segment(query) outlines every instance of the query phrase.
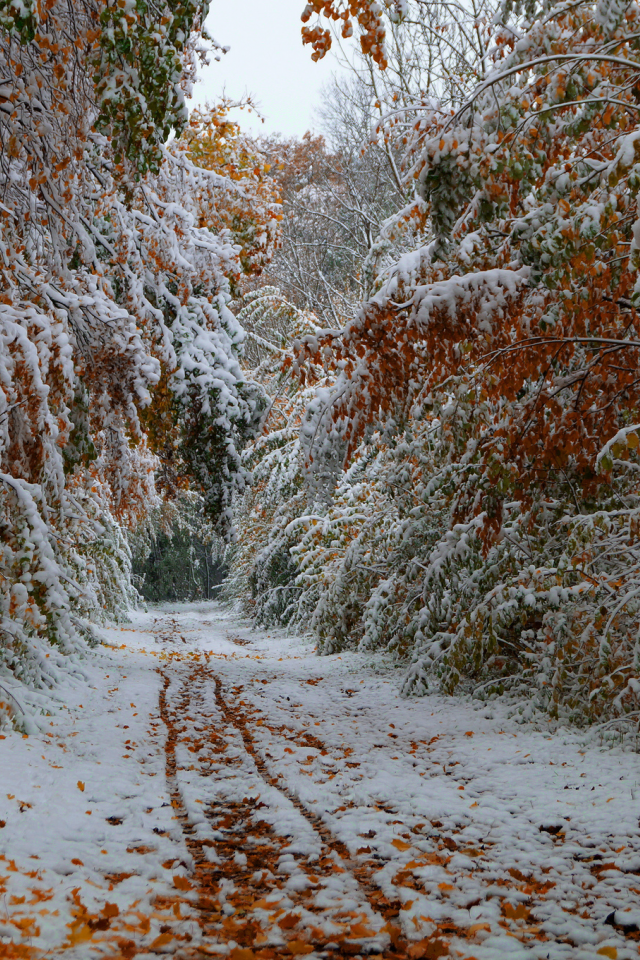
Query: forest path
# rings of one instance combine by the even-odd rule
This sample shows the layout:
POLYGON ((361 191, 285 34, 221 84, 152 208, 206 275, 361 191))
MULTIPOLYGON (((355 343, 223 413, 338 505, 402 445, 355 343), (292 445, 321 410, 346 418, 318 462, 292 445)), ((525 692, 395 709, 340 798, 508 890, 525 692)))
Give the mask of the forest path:
POLYGON ((637 958, 640 941, 640 777, 638 756, 583 743, 579 735, 539 731, 509 719, 505 706, 476 709, 468 702, 442 696, 403 701, 398 694, 400 675, 388 662, 358 654, 317 658, 309 642, 252 629, 210 603, 136 614, 133 628, 105 632, 119 643, 98 651, 84 685, 68 689, 69 718, 50 720, 51 735, 6 738, 14 766, 4 765, 0 748, 0 778, 7 784, 6 827, 0 834, 0 957, 229 957, 240 960, 346 956, 501 958, 637 958))

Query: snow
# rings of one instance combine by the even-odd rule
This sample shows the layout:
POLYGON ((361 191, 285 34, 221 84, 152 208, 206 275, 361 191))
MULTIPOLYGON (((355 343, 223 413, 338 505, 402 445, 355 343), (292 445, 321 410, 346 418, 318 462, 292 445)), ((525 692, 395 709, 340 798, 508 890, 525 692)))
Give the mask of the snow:
POLYGON ((577 731, 550 732, 510 721, 504 707, 433 695, 413 700, 400 698, 401 674, 390 661, 370 654, 317 657, 308 639, 258 630, 212 603, 136 612, 130 628, 102 630, 107 644, 88 654, 81 665, 88 680, 64 680, 38 733, 27 737, 8 730, 0 741, 0 956, 130 957, 230 955, 232 960, 288 954, 318 956, 327 951, 384 954, 393 942, 402 957, 433 956, 436 942, 453 956, 478 959, 637 957, 640 920, 640 775, 637 754, 602 745, 577 731))

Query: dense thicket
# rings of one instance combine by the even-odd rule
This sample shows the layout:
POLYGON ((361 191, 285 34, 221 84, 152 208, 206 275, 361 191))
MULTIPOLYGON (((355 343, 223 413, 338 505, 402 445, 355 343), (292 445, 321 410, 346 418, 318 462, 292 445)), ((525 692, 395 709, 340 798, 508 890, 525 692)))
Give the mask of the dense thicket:
MULTIPOLYGON (((172 129, 179 133, 187 121, 183 95, 190 87, 208 4, 192 1, 109 5, 91 0, 27 3, 0 3, 0 401, 0 667, 5 688, 20 679, 34 685, 55 681, 59 656, 76 650, 91 618, 116 614, 134 601, 127 534, 167 494, 191 484, 221 531, 230 531, 232 496, 248 479, 240 460, 240 448, 255 429, 262 407, 259 388, 247 382, 239 363, 243 332, 228 308, 233 282, 269 252, 278 215, 273 195, 261 190, 259 174, 236 160, 241 147, 231 138, 222 151, 221 165, 205 170, 190 159, 194 129, 167 149, 165 143, 172 129), (231 215, 242 220, 242 232, 234 232, 231 215)), ((210 118, 200 118, 202 139, 215 139, 210 118)))
POLYGON ((0 44, 6 69, 0 87, 0 525, 0 668, 3 685, 53 683, 63 653, 73 653, 95 615, 112 615, 136 600, 131 581, 131 543, 148 579, 145 589, 174 590, 175 562, 182 551, 195 590, 215 537, 227 538, 225 595, 242 598, 257 617, 315 631, 321 651, 386 649, 407 661, 406 691, 470 689, 482 697, 508 691, 522 709, 585 720, 640 716, 640 429, 639 324, 640 176, 640 7, 615 0, 434 5, 410 0, 383 9, 367 0, 313 0, 303 13, 303 35, 318 59, 330 46, 329 17, 346 43, 356 27, 362 40, 349 81, 333 85, 320 112, 324 135, 251 141, 229 117, 230 102, 186 116, 183 100, 193 78, 206 7, 195 2, 106 6, 95 0, 51 1, 45 6, 0 4, 0 44))
MULTIPOLYGON (((571 718, 636 716, 640 686, 639 416, 638 214, 640 49, 637 4, 574 2, 503 6, 491 15, 447 5, 432 33, 424 3, 403 5, 403 23, 391 27, 394 43, 383 45, 383 18, 368 4, 309 4, 307 11, 341 18, 348 37, 354 13, 363 29, 363 48, 388 67, 385 103, 366 69, 358 68, 372 109, 380 114, 369 149, 388 148, 401 178, 406 203, 380 229, 371 293, 361 307, 299 339, 292 351, 302 390, 312 393, 301 418, 295 490, 264 460, 263 488, 244 523, 255 544, 250 574, 258 616, 313 627, 324 650, 388 648, 409 659, 406 692, 462 686, 483 695, 509 690, 527 713, 538 707, 571 718), (411 88, 397 51, 415 50, 426 34, 432 60, 411 88), (271 520, 261 529, 253 519, 264 510, 271 520), (438 48, 433 33, 456 42, 438 48)), ((308 36, 321 56, 329 40, 319 22, 308 36)))

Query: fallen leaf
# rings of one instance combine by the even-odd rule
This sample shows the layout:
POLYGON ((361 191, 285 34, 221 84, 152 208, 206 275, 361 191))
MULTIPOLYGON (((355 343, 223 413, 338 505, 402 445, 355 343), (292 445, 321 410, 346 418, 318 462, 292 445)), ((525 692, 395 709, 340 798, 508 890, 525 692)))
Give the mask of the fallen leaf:
POLYGON ((528 919, 530 915, 530 912, 524 904, 519 904, 515 906, 509 903, 503 903, 502 910, 505 916, 509 919, 515 920, 524 919, 528 919))
POLYGON ((84 921, 76 921, 66 926, 71 927, 71 931, 69 935, 67 945, 72 946, 91 940, 94 932, 84 921))
POLYGON ((287 943, 287 948, 292 955, 297 956, 306 955, 312 952, 314 948, 309 944, 300 940, 292 940, 287 943))
POLYGON ((154 941, 145 949, 149 951, 156 950, 166 945, 171 942, 175 938, 172 934, 165 932, 156 937, 154 941))
MULTIPOLYGON (((424 941, 411 945, 407 951, 407 956, 413 960, 438 960, 438 958, 449 955, 449 951, 447 946, 443 940, 437 939, 436 940, 424 941)), ((474 960, 470 956, 467 960, 474 960)))
POLYGON ((230 960, 254 960, 255 956, 254 952, 249 948, 236 947, 231 950, 229 954, 230 960))
POLYGON ((617 948, 609 946, 605 946, 597 950, 597 954, 608 957, 611 960, 617 960, 617 948))
POLYGON ((184 891, 191 890, 194 886, 185 877, 179 876, 173 876, 173 883, 175 887, 179 889, 184 891))
POLYGON ((82 792, 84 792, 85 788, 85 783, 81 781, 78 781, 77 784, 78 789, 82 792))
POLYGON ((399 839, 394 839, 392 842, 392 846, 401 851, 406 851, 410 849, 412 845, 403 841, 399 839))
POLYGON ((84 866, 84 862, 77 858, 73 858, 71 861, 72 864, 79 866, 84 866))
POLYGON ((346 936, 351 939, 356 938, 356 939, 372 937, 375 936, 375 932, 362 923, 351 924, 349 932, 346 936))

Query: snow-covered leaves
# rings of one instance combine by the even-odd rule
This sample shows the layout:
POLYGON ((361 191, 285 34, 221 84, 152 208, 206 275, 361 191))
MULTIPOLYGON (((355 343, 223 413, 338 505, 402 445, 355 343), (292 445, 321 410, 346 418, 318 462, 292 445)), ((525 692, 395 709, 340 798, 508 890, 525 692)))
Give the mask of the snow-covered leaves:
POLYGON ((428 241, 377 272, 372 294, 356 315, 334 329, 316 330, 300 340, 295 364, 303 380, 308 363, 336 377, 315 390, 302 424, 308 506, 280 505, 289 523, 259 551, 255 567, 264 616, 292 616, 314 627, 323 650, 385 646, 414 661, 404 689, 422 692, 435 682, 450 691, 461 684, 481 695, 510 690, 528 704, 574 718, 625 714, 637 710, 640 553, 638 549, 638 437, 640 320, 638 314, 638 60, 636 6, 582 5, 511 14, 506 4, 492 26, 480 25, 486 46, 482 78, 456 107, 423 95, 409 103, 404 92, 378 131, 399 155, 398 170, 416 197, 385 224, 383 234, 411 221, 428 241), (276 594, 288 593, 289 605, 269 607, 276 594))
POLYGON ((125 531, 159 503, 153 476, 167 447, 176 458, 178 474, 191 474, 220 530, 229 533, 231 494, 247 482, 239 451, 256 426, 261 406, 258 388, 248 383, 239 363, 243 333, 228 307, 232 285, 243 272, 242 243, 247 239, 246 261, 267 256, 278 217, 272 192, 266 194, 251 175, 239 181, 232 170, 205 170, 193 164, 182 141, 165 148, 164 139, 185 120, 180 84, 188 82, 204 7, 201 3, 110 5, 51 2, 44 7, 3 5, 0 43, 5 71, 0 84, 0 279, 0 507, 4 524, 0 595, 2 666, 36 682, 54 679, 39 645, 43 639, 67 651, 77 647, 84 618, 120 613, 134 600, 125 531), (254 226, 250 238, 230 233, 224 211, 229 203, 237 219, 250 209, 254 226))

